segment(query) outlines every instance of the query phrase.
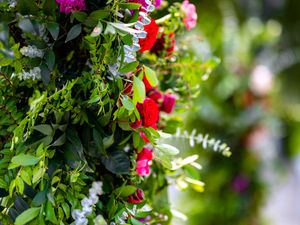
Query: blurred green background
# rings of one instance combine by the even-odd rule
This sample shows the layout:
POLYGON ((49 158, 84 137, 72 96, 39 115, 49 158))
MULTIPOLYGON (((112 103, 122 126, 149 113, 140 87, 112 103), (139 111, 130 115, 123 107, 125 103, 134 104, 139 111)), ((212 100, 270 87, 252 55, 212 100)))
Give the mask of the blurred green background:
MULTIPOLYGON (((181 199, 176 201, 175 208, 187 215, 189 220, 185 222, 173 222, 177 224, 202 225, 243 225, 278 224, 267 217, 268 212, 272 216, 278 207, 269 209, 267 205, 273 204, 272 193, 278 191, 274 186, 278 185, 277 180, 294 172, 290 167, 300 151, 300 75, 300 0, 200 0, 191 2, 197 5, 198 19, 198 28, 187 35, 196 36, 202 40, 190 44, 191 48, 198 57, 207 58, 215 55, 221 59, 221 64, 201 86, 201 94, 194 105, 194 109, 187 115, 187 123, 184 128, 190 132, 194 127, 200 132, 224 141, 231 147, 233 154, 229 159, 209 150, 205 150, 198 146, 185 150, 190 153, 201 154, 200 162, 203 167, 201 173, 202 179, 206 184, 205 192, 200 194, 191 190, 187 191, 181 199)), ((298 222, 294 223, 287 218, 281 225, 300 224, 299 216, 293 220, 298 222)), ((294 204, 287 199, 285 203, 292 208, 294 204)), ((299 187, 297 186, 294 194, 299 196, 299 187)), ((283 200, 288 197, 283 194, 283 200)))

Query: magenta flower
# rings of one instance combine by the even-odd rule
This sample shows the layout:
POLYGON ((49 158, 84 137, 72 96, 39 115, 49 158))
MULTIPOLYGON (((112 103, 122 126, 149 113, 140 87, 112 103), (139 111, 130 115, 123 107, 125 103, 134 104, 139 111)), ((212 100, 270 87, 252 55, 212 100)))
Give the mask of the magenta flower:
POLYGON ((189 0, 184 0, 184 2, 182 4, 181 8, 184 12, 185 14, 185 19, 184 17, 183 21, 185 25, 187 30, 189 30, 195 27, 197 23, 197 15, 196 8, 194 4, 189 3, 189 0))
POLYGON ((85 0, 56 0, 56 1, 60 6, 60 12, 68 14, 73 11, 81 11, 86 9, 85 0))
POLYGON ((172 94, 165 94, 163 100, 163 102, 161 108, 162 111, 167 113, 171 113, 174 109, 176 102, 176 95, 172 94))
POLYGON ((136 171, 139 176, 145 176, 149 175, 150 171, 150 168, 149 163, 153 158, 153 153, 150 149, 146 148, 142 148, 144 149, 138 154, 136 162, 136 171))

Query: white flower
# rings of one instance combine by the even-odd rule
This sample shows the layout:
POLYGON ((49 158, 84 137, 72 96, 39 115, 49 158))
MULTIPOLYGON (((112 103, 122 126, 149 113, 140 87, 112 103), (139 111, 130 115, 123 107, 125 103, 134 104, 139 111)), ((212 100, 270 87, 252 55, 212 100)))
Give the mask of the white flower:
POLYGON ((22 47, 20 50, 20 53, 25 56, 32 58, 37 58, 35 57, 42 58, 44 56, 44 52, 36 47, 37 46, 33 46, 29 45, 29 46, 22 47))

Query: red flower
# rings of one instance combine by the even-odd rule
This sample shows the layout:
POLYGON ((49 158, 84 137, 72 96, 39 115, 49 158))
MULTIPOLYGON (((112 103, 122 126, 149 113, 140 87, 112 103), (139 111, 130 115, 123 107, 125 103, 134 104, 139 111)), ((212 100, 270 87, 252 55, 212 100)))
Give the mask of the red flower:
POLYGON ((146 160, 151 161, 153 158, 153 154, 152 150, 147 148, 143 148, 143 149, 139 154, 138 152, 137 161, 142 160, 146 160))
POLYGON ((153 89, 153 88, 146 77, 146 76, 145 74, 143 78, 143 82, 144 84, 146 89, 146 93, 147 93, 153 89))
POLYGON ((148 97, 155 101, 156 103, 160 103, 163 97, 162 93, 156 89, 154 89, 148 93, 148 97))
POLYGON ((153 46, 151 50, 151 52, 159 56, 162 55, 164 55, 168 57, 172 56, 173 50, 174 52, 176 42, 174 33, 170 33, 169 35, 164 34, 166 33, 161 33, 160 36, 161 37, 157 39, 153 46))
POLYGON ((142 120, 140 119, 141 120, 137 120, 134 122, 130 123, 131 128, 136 129, 140 128, 142 125, 142 120))
POLYGON ((140 203, 144 201, 144 193, 141 189, 137 189, 135 193, 129 196, 127 201, 130 203, 132 203, 136 204, 140 203))
POLYGON ((163 103, 161 107, 161 110, 167 113, 171 113, 174 109, 176 101, 176 96, 172 94, 165 94, 164 96, 163 103))
POLYGON ((147 34, 146 38, 141 38, 139 39, 139 43, 140 47, 141 47, 139 51, 142 52, 144 52, 151 49, 154 44, 155 43, 159 28, 154 19, 151 19, 151 23, 145 26, 144 27, 144 31, 148 33, 147 34))
POLYGON ((143 122, 143 126, 146 127, 153 127, 155 130, 156 128, 156 123, 158 122, 159 118, 159 109, 158 105, 155 101, 150 98, 146 97, 146 98, 143 103, 144 104, 137 104, 137 108, 139 112, 143 122))

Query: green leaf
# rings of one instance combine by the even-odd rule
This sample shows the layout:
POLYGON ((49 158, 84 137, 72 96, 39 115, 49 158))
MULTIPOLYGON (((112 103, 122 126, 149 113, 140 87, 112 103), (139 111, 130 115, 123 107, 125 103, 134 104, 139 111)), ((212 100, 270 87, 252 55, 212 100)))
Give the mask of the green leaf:
POLYGON ((11 161, 15 164, 19 166, 30 166, 35 165, 39 162, 40 158, 27 154, 23 154, 23 153, 13 157, 11 161))
POLYGON ((115 34, 116 32, 115 28, 111 25, 108 23, 104 32, 104 34, 115 34))
POLYGON ((17 8, 19 13, 23 15, 37 15, 38 10, 38 6, 35 3, 35 1, 29 0, 18 0, 17 3, 17 8))
POLYGON ((158 82, 158 81, 155 71, 154 71, 150 68, 146 66, 144 66, 145 72, 146 77, 149 82, 153 87, 157 86, 158 82))
POLYGON ((130 72, 135 71, 139 64, 139 62, 137 61, 135 61, 127 64, 123 67, 119 69, 119 72, 122 73, 126 73, 130 72))
POLYGON ((65 144, 66 140, 66 133, 63 133, 56 141, 55 140, 53 144, 52 142, 52 146, 63 146, 61 145, 65 144))
POLYGON ((146 96, 146 93, 144 83, 143 84, 142 80, 135 76, 133 82, 133 102, 135 103, 139 102, 137 103, 143 103, 146 96))
POLYGON ((45 85, 48 85, 50 81, 50 69, 49 71, 48 66, 44 63, 41 65, 40 66, 41 72, 41 76, 42 80, 45 85))
POLYGON ((53 130, 51 126, 52 125, 45 124, 42 124, 35 126, 32 128, 40 132, 45 135, 52 136, 53 134, 53 130))
POLYGON ((116 195, 121 197, 125 198, 135 193, 135 192, 137 188, 135 186, 129 185, 124 186, 120 187, 115 190, 116 195))
POLYGON ((53 51, 52 50, 48 51, 45 55, 46 64, 47 64, 50 71, 52 71, 53 68, 55 63, 55 55, 53 51))
POLYGON ((135 10, 140 8, 141 6, 141 4, 135 3, 121 3, 119 4, 120 8, 124 9, 135 10))
POLYGON ((85 12, 81 12, 77 11, 76 12, 72 12, 73 15, 78 21, 83 23, 86 19, 87 18, 87 14, 85 12))
POLYGON ((160 144, 155 147, 164 153, 164 154, 169 155, 175 155, 179 154, 180 151, 175 147, 171 145, 167 144, 160 144))
POLYGON ((19 28, 26 32, 32 33, 36 33, 35 32, 33 25, 29 19, 22 19, 21 21, 20 19, 19 25, 18 23, 19 28))
POLYGON ((31 221, 38 216, 38 215, 40 211, 40 207, 35 207, 37 208, 30 208, 25 211, 18 216, 15 221, 15 225, 23 225, 31 221))
POLYGON ((39 206, 45 203, 46 200, 47 190, 43 190, 43 191, 37 193, 33 199, 32 201, 32 205, 35 206, 39 206))
POLYGON ((65 43, 74 39, 79 36, 82 30, 82 28, 81 24, 77 24, 73 26, 70 30, 67 35, 67 37, 65 41, 65 43))
POLYGON ((135 110, 134 109, 134 105, 132 101, 128 96, 124 96, 122 99, 122 103, 125 108, 129 111, 135 110))
POLYGON ((93 11, 89 16, 89 18, 91 18, 98 21, 101 19, 103 19, 107 18, 110 14, 110 12, 106 10, 95 10, 97 11, 93 11))
POLYGON ((129 174, 130 166, 130 160, 129 158, 125 152, 121 150, 117 151, 114 151, 109 154, 111 155, 105 156, 104 156, 101 158, 102 162, 109 171, 116 174, 129 174))
POLYGON ((166 155, 162 152, 158 150, 156 150, 155 153, 155 159, 162 163, 163 166, 168 169, 172 169, 172 164, 169 156, 166 155))
POLYGON ((92 38, 93 37, 99 36, 102 32, 103 30, 103 26, 101 22, 99 21, 97 25, 93 30, 91 34, 92 38))
POLYGON ((53 205, 52 204, 49 200, 48 200, 46 204, 46 220, 47 220, 53 223, 54 224, 58 224, 58 220, 57 220, 53 205))
POLYGON ((60 31, 59 26, 60 25, 54 22, 51 22, 47 24, 47 28, 54 40, 57 40, 59 33, 59 29, 60 31))

